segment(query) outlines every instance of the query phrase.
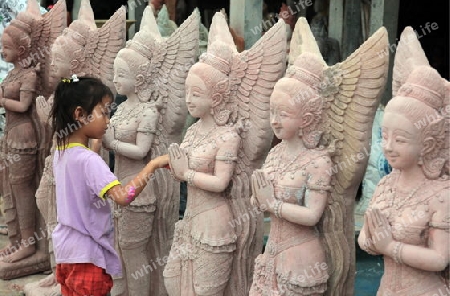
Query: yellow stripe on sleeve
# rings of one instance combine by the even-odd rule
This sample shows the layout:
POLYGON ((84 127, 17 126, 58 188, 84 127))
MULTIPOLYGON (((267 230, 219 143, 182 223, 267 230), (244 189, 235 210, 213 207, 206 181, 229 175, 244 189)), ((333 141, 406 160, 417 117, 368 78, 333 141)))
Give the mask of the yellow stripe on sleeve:
POLYGON ((104 199, 104 196, 108 190, 117 185, 121 185, 121 183, 117 180, 115 180, 113 181, 104 187, 100 192, 99 197, 103 199, 104 199))

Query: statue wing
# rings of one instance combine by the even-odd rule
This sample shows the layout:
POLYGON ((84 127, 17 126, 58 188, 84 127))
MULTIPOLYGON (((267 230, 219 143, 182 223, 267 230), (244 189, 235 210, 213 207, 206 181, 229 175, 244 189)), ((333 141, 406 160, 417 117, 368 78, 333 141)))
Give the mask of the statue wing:
POLYGON ((57 2, 52 9, 41 17, 36 19, 36 24, 32 26, 31 39, 31 47, 30 58, 34 59, 35 63, 39 65, 37 73, 39 78, 37 93, 47 98, 52 94, 54 90, 49 88, 51 76, 51 49, 53 44, 56 39, 62 32, 67 25, 66 4, 65 0, 62 0, 57 2))
POLYGON ((115 94, 115 88, 113 82, 114 72, 113 67, 115 58, 120 49, 123 48, 126 36, 126 9, 122 5, 113 15, 100 29, 91 30, 86 47, 86 56, 92 57, 89 60, 89 73, 85 73, 101 79, 115 94))
POLYGON ((254 169, 260 168, 270 148, 273 136, 273 132, 270 125, 270 109, 269 100, 275 84, 285 72, 286 46, 286 33, 284 21, 279 21, 250 49, 237 55, 232 64, 230 80, 236 82, 236 89, 231 88, 231 95, 237 106, 238 121, 237 125, 241 124, 241 147, 238 153, 238 158, 232 181, 231 197, 229 201, 231 210, 235 219, 240 219, 246 216, 250 218, 234 228, 238 238, 233 265, 233 273, 239 276, 231 278, 227 288, 230 295, 247 295, 250 288, 255 258, 262 250, 263 229, 262 216, 255 217, 248 212, 252 207, 250 203, 250 178, 254 169))
MULTIPOLYGON (((159 131, 166 139, 168 144, 181 142, 181 137, 187 114, 187 108, 185 100, 185 88, 184 84, 190 67, 195 63, 198 54, 199 38, 199 30, 200 16, 198 10, 195 10, 172 35, 162 42, 162 46, 156 48, 151 60, 151 81, 156 100, 161 104, 160 117, 160 121, 158 125, 159 131)), ((151 10, 148 11, 152 14, 151 10)))
MULTIPOLYGON (((408 77, 408 73, 412 73, 413 69, 418 66, 423 65, 429 66, 428 60, 423 50, 415 32, 411 27, 406 27, 400 36, 400 40, 397 47, 393 71, 392 91, 394 97, 400 88, 405 82, 408 77)), ((386 49, 386 55, 388 55, 387 51, 386 49)))
POLYGON ((300 17, 297 22, 294 29, 291 40, 290 46, 289 61, 289 65, 293 65, 295 60, 301 53, 306 52, 312 53, 319 57, 325 66, 326 65, 314 36, 311 31, 309 25, 305 17, 300 17))
POLYGON ((343 62, 325 69, 320 92, 325 101, 323 124, 319 129, 325 132, 322 139, 327 143, 334 165, 329 173, 332 177, 332 190, 329 200, 329 205, 326 209, 322 219, 321 228, 327 248, 327 252, 330 256, 329 261, 332 266, 330 272, 333 276, 329 279, 327 295, 345 295, 349 293, 348 289, 353 289, 354 271, 350 264, 354 246, 353 200, 364 173, 369 157, 368 153, 373 119, 385 86, 388 68, 388 55, 384 54, 388 47, 387 30, 383 27, 377 31, 358 49, 343 62), (344 221, 344 216, 351 220, 344 221))
POLYGON ((256 169, 261 166, 270 148, 273 133, 270 124, 270 113, 269 100, 276 82, 281 78, 285 70, 286 42, 286 37, 284 23, 280 20, 276 25, 271 28, 251 49, 239 54, 239 63, 233 63, 233 67, 240 67, 231 70, 231 79, 236 79, 241 81, 235 93, 235 99, 237 103, 237 111, 239 120, 243 121, 244 127, 241 133, 243 147, 242 154, 239 158, 244 160, 239 172, 243 171, 250 175, 256 169))
MULTIPOLYGON (((326 100, 324 113, 325 133, 335 149, 333 159, 335 163, 340 163, 363 151, 368 146, 371 136, 370 132, 374 115, 378 106, 386 81, 388 65, 388 55, 383 54, 388 45, 387 32, 385 28, 380 28, 351 55, 344 61, 328 68, 324 72, 324 80, 321 86, 321 93, 326 100)), ((338 191, 343 194, 346 189, 355 185, 355 181, 359 183, 361 175, 357 173, 364 171, 367 160, 367 155, 364 161, 351 161, 347 168, 335 174, 338 191)))

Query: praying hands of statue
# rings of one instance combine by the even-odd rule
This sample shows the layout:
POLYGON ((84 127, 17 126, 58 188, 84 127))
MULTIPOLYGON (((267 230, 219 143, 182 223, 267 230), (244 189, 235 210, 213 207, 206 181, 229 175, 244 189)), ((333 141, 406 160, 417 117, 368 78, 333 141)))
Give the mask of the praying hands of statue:
POLYGON ((38 96, 36 99, 36 104, 37 114, 39 118, 42 123, 47 123, 49 119, 53 103, 53 95, 47 100, 42 96, 38 96))
POLYGON ((273 208, 275 201, 274 193, 274 189, 272 184, 267 178, 265 173, 261 170, 255 170, 252 176, 251 182, 253 195, 252 197, 253 201, 260 210, 263 211, 270 210, 268 211, 273 212, 273 208))
POLYGON ((169 149, 170 167, 175 178, 179 179, 180 180, 187 180, 187 177, 185 175, 188 171, 189 170, 188 165, 188 159, 186 153, 182 150, 178 144, 174 143, 172 143, 169 147, 169 149))
POLYGON ((373 209, 366 212, 367 220, 368 227, 367 228, 373 247, 377 253, 384 254, 390 254, 389 250, 393 248, 394 241, 392 235, 392 230, 387 219, 379 209, 373 209))
POLYGON ((372 241, 372 238, 371 238, 368 226, 369 222, 368 221, 368 216, 367 212, 364 216, 364 220, 363 229, 360 231, 364 234, 363 237, 365 237, 365 241, 363 242, 361 242, 361 248, 369 254, 374 255, 378 255, 378 253, 375 248, 372 241))
POLYGON ((109 125, 104 135, 103 134, 102 143, 103 147, 110 150, 114 148, 113 141, 115 140, 114 135, 114 127, 110 125, 109 125))

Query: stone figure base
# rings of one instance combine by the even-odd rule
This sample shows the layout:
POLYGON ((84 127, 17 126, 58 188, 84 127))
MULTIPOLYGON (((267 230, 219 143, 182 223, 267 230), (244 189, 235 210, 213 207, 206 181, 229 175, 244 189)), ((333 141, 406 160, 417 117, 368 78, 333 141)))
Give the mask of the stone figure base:
POLYGON ((40 281, 35 282, 27 284, 24 287, 24 292, 26 296, 60 296, 61 294, 61 288, 59 284, 51 286, 47 286, 43 287, 40 286, 41 282, 47 279, 47 278, 40 281))
POLYGON ((12 263, 0 262, 0 279, 5 280, 15 279, 16 278, 37 273, 51 270, 49 256, 42 251, 38 250, 35 254, 18 262, 12 263))

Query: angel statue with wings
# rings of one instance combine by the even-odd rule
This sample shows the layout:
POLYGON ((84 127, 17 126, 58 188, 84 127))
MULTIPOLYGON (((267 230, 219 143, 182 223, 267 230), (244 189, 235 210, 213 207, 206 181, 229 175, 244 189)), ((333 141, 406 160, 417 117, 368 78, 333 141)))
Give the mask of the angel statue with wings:
POLYGON ((269 238, 264 252, 256 260, 250 296, 265 295, 353 295, 354 259, 354 237, 353 210, 349 205, 353 204, 357 189, 362 178, 367 161, 358 156, 369 145, 371 125, 383 90, 388 63, 387 55, 382 55, 388 44, 387 31, 382 27, 347 59, 341 63, 328 67, 322 57, 306 20, 301 17, 297 23, 291 43, 290 65, 285 76, 277 82, 270 98, 270 123, 276 137, 282 141, 270 151, 261 170, 256 170, 252 176, 252 204, 270 213, 271 223, 269 238), (350 159, 353 154, 355 161, 350 159))
MULTIPOLYGON (((37 112, 42 123, 47 125, 46 129, 51 130, 49 126, 49 116, 53 100, 53 91, 57 84, 62 78, 69 78, 74 75, 97 77, 113 89, 113 65, 116 54, 125 45, 126 19, 126 11, 124 7, 120 8, 101 28, 97 28, 92 8, 88 0, 82 0, 77 20, 71 23, 69 27, 63 30, 62 34, 58 35, 51 48, 51 61, 47 64, 52 67, 48 72, 48 86, 52 91, 37 98, 37 112)), ((57 224, 56 215, 56 201, 53 171, 53 158, 56 145, 55 140, 49 154, 45 161, 45 168, 36 193, 36 203, 45 221, 48 233, 51 234, 57 224)), ((54 295, 55 291, 61 291, 55 280, 54 272, 46 278, 38 282, 27 284, 24 289, 27 295, 54 295)), ((52 237, 48 234, 51 267, 54 271, 56 265, 53 250, 52 237)), ((56 6, 64 2, 60 0, 51 11, 54 11, 56 6)), ((57 131, 57 135, 66 131, 57 131)))
POLYGON ((284 72, 286 45, 285 25, 281 20, 269 30, 251 49, 238 53, 224 15, 218 11, 213 18, 209 34, 207 51, 189 71, 186 81, 186 102, 190 115, 200 119, 189 128, 181 145, 173 144, 169 147, 170 165, 174 175, 178 179, 187 181, 188 187, 187 207, 184 218, 176 224, 174 240, 164 273, 165 285, 170 296, 217 295, 243 296, 249 293, 254 260, 261 251, 263 241, 262 214, 255 215, 250 206, 250 177, 253 170, 260 167, 269 149, 273 135, 269 123, 269 99, 274 85, 284 72))
MULTIPOLYGON (((115 152, 115 173, 123 184, 134 178, 151 159, 168 153, 167 148, 170 143, 179 143, 187 114, 187 109, 184 102, 184 83, 189 69, 195 62, 198 50, 200 17, 197 10, 174 32, 167 38, 161 37, 155 18, 150 6, 145 8, 139 31, 118 54, 114 62, 114 84, 118 93, 127 96, 126 101, 121 104, 111 119, 110 126, 103 139, 104 146, 115 152)), ((116 226, 116 238, 124 269, 124 276, 115 280, 112 295, 167 295, 162 274, 165 263, 161 260, 168 257, 173 237, 174 227, 179 215, 180 184, 170 176, 170 170, 160 170, 154 174, 139 198, 125 208, 116 206, 114 213, 116 226), (143 268, 152 270, 148 276, 135 276, 143 268)))
POLYGON ((449 283, 450 233, 449 161, 450 109, 450 83, 441 77, 437 71, 431 67, 412 27, 406 27, 401 35, 395 58, 393 72, 393 97, 386 106, 382 124, 383 152, 394 171, 382 179, 377 186, 366 214, 358 242, 362 249, 373 255, 384 255, 384 272, 377 295, 422 296, 449 295, 450 289, 449 283))
POLYGON ((36 1, 29 0, 26 11, 20 12, 17 16, 5 29, 2 35, 2 56, 5 61, 15 65, 2 82, 0 93, 0 104, 6 111, 6 124, 5 133, 2 143, 2 151, 6 160, 10 163, 3 172, 2 193, 4 200, 4 208, 10 243, 0 251, 0 256, 3 260, 0 264, 0 278, 8 279, 46 270, 49 268, 46 244, 37 238, 48 233, 36 234, 39 224, 35 194, 44 166, 44 160, 49 151, 50 142, 49 135, 38 120, 36 109, 36 96, 41 95, 46 95, 50 93, 48 82, 50 63, 49 49, 55 40, 66 26, 66 9, 65 2, 58 3, 52 11, 41 15, 39 6, 36 1))

